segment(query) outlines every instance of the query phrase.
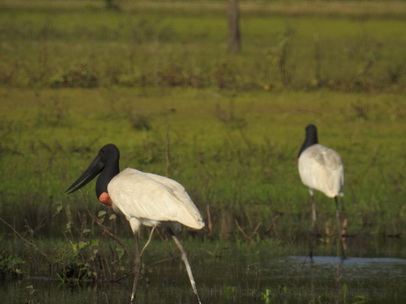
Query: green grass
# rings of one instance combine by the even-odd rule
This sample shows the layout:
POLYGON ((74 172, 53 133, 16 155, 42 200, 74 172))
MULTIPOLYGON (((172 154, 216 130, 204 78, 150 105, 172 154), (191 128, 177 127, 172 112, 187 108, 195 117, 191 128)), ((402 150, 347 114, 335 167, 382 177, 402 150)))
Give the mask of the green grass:
MULTIPOLYGON (((216 235, 221 235, 223 210, 229 210, 247 232, 253 230, 257 223, 263 223, 258 233, 263 236, 275 214, 284 213, 277 223, 280 230, 270 232, 285 238, 292 234, 301 234, 309 219, 308 195, 298 176, 295 158, 304 136, 304 126, 312 121, 319 126, 319 138, 322 143, 332 147, 341 153, 346 169, 345 190, 346 216, 349 220, 352 233, 373 233, 396 234, 404 230, 405 209, 403 205, 405 164, 403 134, 405 127, 405 114, 401 95, 340 93, 327 91, 270 93, 266 92, 240 93, 233 97, 218 90, 172 89, 157 90, 117 88, 88 90, 76 89, 52 90, 12 89, 2 90, 2 130, 3 141, 1 147, 3 180, 0 190, 3 196, 1 208, 10 221, 22 226, 26 217, 31 218, 32 226, 40 225, 41 219, 50 217, 55 206, 70 204, 80 210, 85 202, 92 210, 100 209, 94 194, 93 183, 83 189, 83 195, 65 195, 64 190, 71 184, 94 157, 102 145, 113 141, 121 150, 121 168, 131 167, 168 176, 177 180, 183 184, 205 216, 206 206, 210 206, 216 235), (148 121, 149 130, 135 128, 133 118, 137 114, 148 121), (297 226, 291 221, 297 216, 302 223, 297 226)), ((332 217, 334 209, 332 201, 318 194, 321 222, 332 217)))

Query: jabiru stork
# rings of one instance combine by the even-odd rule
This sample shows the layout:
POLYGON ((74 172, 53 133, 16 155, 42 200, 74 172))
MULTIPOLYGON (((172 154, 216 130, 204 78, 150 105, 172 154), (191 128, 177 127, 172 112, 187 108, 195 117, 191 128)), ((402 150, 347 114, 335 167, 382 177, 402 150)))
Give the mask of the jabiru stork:
POLYGON ((202 229, 205 224, 199 211, 182 185, 174 180, 166 177, 129 168, 119 171, 119 163, 120 153, 118 148, 113 144, 107 144, 101 148, 96 157, 82 174, 65 192, 71 193, 77 191, 99 175, 96 184, 96 196, 101 203, 112 207, 121 211, 129 222, 135 238, 135 273, 131 299, 131 303, 134 301, 141 267, 141 257, 151 239, 154 230, 158 225, 167 228, 172 238, 182 253, 182 259, 185 264, 192 288, 197 298, 199 304, 201 303, 188 259, 185 251, 175 234, 181 228, 180 224, 195 229, 202 229), (152 228, 149 238, 141 251, 139 251, 139 231, 141 224, 152 228))
MULTIPOLYGON (((313 234, 316 235, 316 206, 314 198, 314 189, 324 193, 327 197, 334 198, 335 203, 338 234, 340 240, 341 256, 345 259, 345 254, 341 231, 341 223, 338 202, 338 196, 343 196, 344 176, 344 168, 342 160, 339 154, 332 149, 318 143, 317 129, 315 125, 311 124, 306 127, 306 136, 304 142, 301 147, 298 154, 298 167, 299 173, 302 183, 309 188, 312 206, 312 226, 313 234)), ((309 254, 312 258, 312 247, 309 254)))

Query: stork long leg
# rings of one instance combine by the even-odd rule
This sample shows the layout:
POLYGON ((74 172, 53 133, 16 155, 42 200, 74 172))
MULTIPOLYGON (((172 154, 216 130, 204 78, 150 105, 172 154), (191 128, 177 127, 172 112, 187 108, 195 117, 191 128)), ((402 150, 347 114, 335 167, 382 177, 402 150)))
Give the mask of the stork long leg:
POLYGON ((317 235, 317 218, 316 205, 313 193, 311 196, 312 214, 312 229, 313 237, 316 237, 317 235))
POLYGON ((135 250, 134 269, 134 278, 131 297, 130 303, 133 303, 135 300, 136 292, 139 278, 141 270, 141 257, 139 249, 139 235, 138 230, 135 234, 134 232, 135 250))
POLYGON ((173 240, 180 250, 182 254, 182 259, 185 265, 189 278, 193 291, 195 294, 197 298, 197 302, 200 304, 201 304, 201 301, 199 296, 194 278, 192 272, 187 256, 186 252, 178 239, 171 231, 171 235, 173 240))
POLYGON ((338 199, 336 195, 334 198, 336 209, 336 215, 338 234, 340 248, 341 256, 342 259, 346 259, 346 257, 344 245, 344 241, 342 235, 342 231, 341 218, 338 203, 338 199))
POLYGON ((141 257, 149 244, 151 242, 153 233, 156 227, 157 226, 153 226, 150 233, 149 237, 147 241, 140 252, 139 249, 139 232, 134 233, 135 243, 135 251, 134 272, 134 279, 132 292, 131 299, 131 304, 135 300, 135 296, 137 287, 142 265, 141 262, 141 257))
POLYGON ((153 226, 150 233, 149 237, 147 241, 143 247, 140 254, 140 256, 141 258, 145 250, 151 241, 152 239, 153 234, 156 228, 156 226, 153 226))
POLYGON ((311 191, 310 193, 310 197, 312 210, 311 213, 312 220, 310 237, 310 241, 309 248, 310 246, 309 255, 310 259, 313 260, 313 251, 315 246, 317 234, 317 220, 316 205, 314 195, 311 191))

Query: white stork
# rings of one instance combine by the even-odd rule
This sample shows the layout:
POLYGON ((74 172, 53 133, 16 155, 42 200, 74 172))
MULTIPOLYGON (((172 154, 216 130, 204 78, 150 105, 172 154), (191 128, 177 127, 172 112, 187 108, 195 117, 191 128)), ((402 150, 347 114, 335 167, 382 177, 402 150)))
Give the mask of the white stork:
MULTIPOLYGON (((344 176, 344 167, 340 155, 332 149, 318 143, 317 129, 315 125, 311 124, 306 127, 306 135, 305 140, 298 153, 298 164, 299 174, 302 181, 309 189, 312 205, 312 225, 313 233, 316 234, 316 207, 314 197, 314 189, 323 193, 328 197, 334 198, 336 209, 336 214, 342 258, 345 258, 344 245, 343 247, 341 232, 341 223, 338 204, 338 196, 343 196, 344 176)), ((312 257, 312 250, 310 254, 312 257)))
POLYGON ((156 226, 163 226, 168 229, 174 241, 182 253, 182 259, 185 264, 192 287, 199 304, 201 303, 188 259, 185 251, 175 234, 181 228, 180 224, 195 229, 202 229, 205 225, 201 215, 182 185, 172 179, 158 175, 144 172, 131 168, 127 168, 120 172, 119 167, 120 152, 114 144, 107 144, 101 148, 97 156, 82 174, 66 191, 71 193, 83 187, 99 174, 96 185, 96 194, 99 201, 103 203, 121 211, 129 222, 135 237, 135 274, 131 299, 131 304, 134 300, 141 267, 141 257, 150 240, 156 226), (139 230, 141 224, 153 227, 149 238, 140 253, 139 248, 139 230))

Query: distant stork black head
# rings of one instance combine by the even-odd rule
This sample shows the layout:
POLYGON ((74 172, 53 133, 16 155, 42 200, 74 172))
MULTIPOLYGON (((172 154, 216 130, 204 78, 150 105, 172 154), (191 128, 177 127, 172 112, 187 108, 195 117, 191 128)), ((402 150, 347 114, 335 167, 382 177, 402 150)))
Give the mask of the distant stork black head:
POLYGON ((98 199, 103 192, 107 192, 107 186, 110 181, 113 177, 119 173, 119 161, 120 153, 117 147, 113 144, 107 144, 101 148, 96 157, 89 166, 81 175, 65 192, 71 193, 78 190, 87 184, 93 179, 100 173, 101 173, 97 181, 96 186, 96 194, 98 199))
POLYGON ((301 154, 307 147, 318 143, 317 129, 315 125, 311 124, 309 124, 306 128, 306 135, 305 140, 300 149, 298 155, 299 158, 301 154))

